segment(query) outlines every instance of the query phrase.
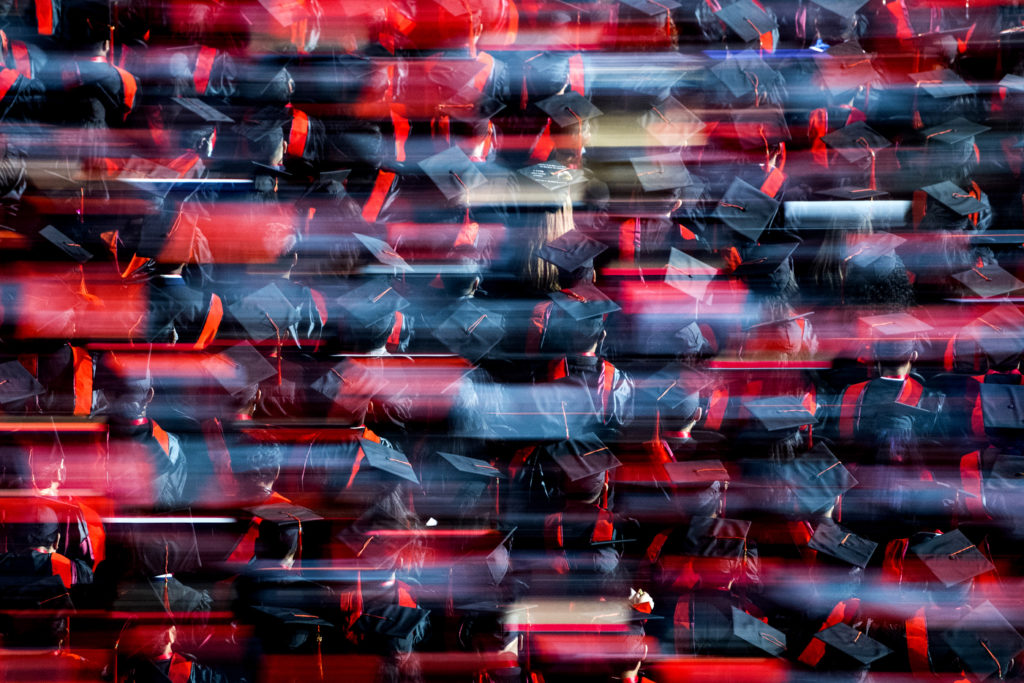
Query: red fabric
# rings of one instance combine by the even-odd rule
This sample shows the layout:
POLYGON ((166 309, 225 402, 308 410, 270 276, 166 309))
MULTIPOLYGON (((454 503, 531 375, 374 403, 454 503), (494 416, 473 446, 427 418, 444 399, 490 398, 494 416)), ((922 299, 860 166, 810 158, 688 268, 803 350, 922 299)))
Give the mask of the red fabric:
POLYGON ((52 0, 35 0, 35 10, 37 22, 37 30, 40 35, 53 35, 54 29, 54 21, 52 0))
POLYGON ((206 94, 214 63, 217 51, 213 48, 206 46, 201 46, 198 53, 195 66, 193 72, 193 80, 197 94, 202 95, 206 94))
POLYGON ((154 438, 160 446, 166 456, 170 456, 169 441, 169 436, 166 431, 161 428, 157 423, 151 421, 152 430, 152 434, 154 438))
POLYGON ((581 96, 585 96, 585 77, 583 57, 581 53, 576 53, 569 58, 569 83, 570 89, 581 96))
POLYGON ((209 307, 203 327, 193 349, 200 350, 205 349, 216 336, 223 316, 223 307, 222 302, 219 296, 212 293, 209 307))
POLYGON ((400 343, 402 330, 404 321, 404 317, 401 312, 395 311, 395 320, 390 334, 387 340, 386 344, 389 349, 393 348, 397 348, 400 343))
MULTIPOLYGON (((819 630, 819 632, 843 622, 851 620, 859 607, 859 599, 854 598, 848 601, 839 602, 833 609, 819 630)), ((798 660, 812 667, 817 665, 825 653, 825 643, 813 637, 810 642, 799 656, 798 660)))
POLYGON ((126 109, 130 111, 133 107, 138 87, 137 82, 133 75, 126 70, 116 66, 112 67, 117 71, 122 83, 123 91, 123 103, 126 109))
POLYGON ((74 385, 74 404, 73 415, 87 416, 91 413, 93 385, 93 364, 91 355, 84 349, 72 346, 74 385))
POLYGON ((928 656, 928 639, 925 612, 925 608, 921 607, 910 618, 905 621, 905 628, 909 660, 911 669, 916 674, 931 674, 931 669, 928 656))
POLYGON ((961 484, 965 492, 972 495, 964 497, 967 511, 977 520, 986 520, 990 519, 983 501, 983 491, 980 467, 980 451, 975 451, 961 457, 960 464, 960 470, 961 484))
POLYGON ((845 439, 852 439, 854 434, 859 414, 864 391, 868 388, 868 381, 851 385, 842 393, 839 426, 839 437, 845 439))
POLYGON ((368 222, 372 222, 376 221, 383 206, 396 176, 393 172, 379 171, 375 180, 371 194, 363 208, 362 213, 362 218, 368 222))
POLYGON ((188 683, 191 675, 193 663, 191 660, 176 654, 172 654, 171 661, 168 672, 168 678, 171 683, 188 683))
POLYGON ((14 69, 27 79, 33 77, 29 52, 26 44, 20 41, 13 41, 11 45, 11 52, 14 62, 14 69))
POLYGON ((294 158, 302 158, 304 154, 308 137, 309 129, 309 120, 307 114, 297 109, 293 109, 291 125, 287 147, 287 154, 294 158))
POLYGON ((70 559, 58 553, 52 553, 49 555, 51 564, 51 571, 54 576, 59 576, 66 589, 70 589, 74 582, 72 565, 70 559))
POLYGON ((827 145, 823 142, 821 138, 828 133, 828 113, 826 108, 819 108, 811 111, 809 121, 808 135, 811 141, 811 146, 812 158, 815 163, 828 169, 828 152, 827 145))
POLYGON ((530 160, 536 162, 542 162, 547 161, 555 146, 550 130, 551 128, 551 120, 549 119, 541 133, 538 137, 530 154, 530 160))
POLYGON ((759 190, 772 197, 776 197, 781 189, 786 177, 785 173, 780 168, 775 168, 767 175, 759 190))
POLYGON ((0 101, 4 98, 9 90, 13 86, 20 74, 16 70, 3 68, 5 69, 0 70, 0 101))

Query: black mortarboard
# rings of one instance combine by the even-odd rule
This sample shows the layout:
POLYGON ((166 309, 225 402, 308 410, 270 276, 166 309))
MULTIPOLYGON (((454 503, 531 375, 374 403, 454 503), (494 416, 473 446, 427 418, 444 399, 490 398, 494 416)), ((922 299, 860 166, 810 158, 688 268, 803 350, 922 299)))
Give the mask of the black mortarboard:
POLYGON ((478 170, 476 166, 460 148, 454 146, 420 162, 420 167, 447 199, 452 200, 459 197, 466 199, 469 191, 487 183, 486 177, 478 170))
POLYGON ((353 235, 381 264, 395 268, 404 271, 412 271, 413 269, 389 244, 382 240, 359 233, 353 233, 353 235))
POLYGON ((782 475, 792 490, 797 501, 806 512, 813 514, 821 511, 834 504, 837 497, 855 486, 858 482, 839 460, 820 442, 813 450, 782 466, 782 475))
POLYGON ((79 263, 84 263, 93 258, 93 254, 51 225, 47 225, 38 234, 56 247, 67 256, 79 263))
POLYGON ((715 482, 725 482, 730 481, 730 476, 728 471, 720 460, 688 460, 688 461, 664 463, 664 468, 669 480, 674 484, 680 486, 702 486, 711 484, 715 482))
POLYGON ((699 405, 699 391, 712 382, 705 374, 689 368, 670 365, 655 373, 637 387, 653 401, 658 410, 665 410, 679 414, 692 414, 699 405))
POLYGON ((366 464, 387 474, 419 484, 419 481, 410 462, 401 452, 364 438, 359 440, 360 449, 365 459, 366 464))
POLYGON ((866 325, 873 337, 915 337, 932 329, 930 325, 906 313, 899 312, 897 313, 861 317, 860 321, 866 325))
MULTIPOLYGON (((167 517, 153 516, 139 522, 124 522, 127 537, 133 551, 136 568, 151 577, 167 573, 186 573, 194 571, 202 565, 195 529, 187 509, 181 514, 168 513, 167 517)), ((121 528, 114 533, 121 534, 121 528)))
POLYGON ((807 546, 813 549, 845 562, 862 568, 866 567, 878 544, 855 534, 830 520, 823 520, 816 528, 807 546))
POLYGON ((858 121, 824 136, 820 139, 850 163, 857 163, 870 157, 872 153, 891 146, 890 142, 862 121, 858 121))
POLYGON ((767 12, 750 0, 739 0, 716 11, 714 15, 736 33, 743 41, 750 42, 758 39, 761 34, 773 31, 777 28, 777 23, 767 12))
POLYGON ((944 640, 955 653, 968 671, 983 679, 995 674, 1002 680, 1012 666, 1014 657, 1024 649, 1024 640, 1018 632, 990 602, 986 601, 973 609, 943 634, 944 640))
POLYGON ((859 268, 868 268, 879 260, 889 255, 898 247, 907 240, 895 234, 883 232, 877 232, 863 237, 853 245, 847 247, 844 262, 859 268))
POLYGON ((703 300, 707 288, 718 273, 718 269, 703 262, 673 247, 670 252, 670 257, 667 265, 665 279, 666 283, 695 299, 703 300))
POLYGON ((1017 486, 1024 484, 1024 455, 1018 455, 1010 453, 1001 453, 996 456, 995 461, 992 466, 991 472, 993 478, 1010 482, 1017 486))
POLYGON ((975 123, 961 117, 958 117, 944 123, 921 131, 921 135, 930 142, 935 141, 947 144, 954 144, 972 140, 975 136, 990 130, 990 127, 975 123))
POLYGON ((574 434, 586 434, 597 426, 597 417, 590 391, 576 382, 550 382, 506 389, 506 398, 495 415, 503 417, 510 432, 511 438, 532 440, 547 439, 568 439, 574 434))
POLYGON ((640 120, 641 125, 656 139, 664 145, 673 147, 686 145, 691 137, 703 129, 704 124, 699 117, 674 98, 670 97, 655 105, 648 111, 641 115, 640 120))
POLYGON ((506 477, 499 469, 482 460, 454 454, 439 451, 438 455, 450 464, 454 468, 461 472, 476 476, 487 478, 497 478, 502 479, 506 477))
POLYGON ((368 326, 401 310, 408 306, 408 301, 398 294, 392 285, 386 280, 376 279, 365 283, 346 293, 340 297, 339 302, 343 308, 361 323, 368 326))
POLYGON ((234 304, 230 305, 228 309, 249 335, 250 340, 258 342, 273 338, 281 342, 289 332, 294 333, 290 328, 298 321, 298 314, 295 307, 274 284, 268 284, 234 304))
POLYGON ((282 638, 288 649, 295 650, 314 640, 319 633, 322 637, 324 631, 333 628, 333 624, 315 615, 289 608, 266 605, 259 605, 252 608, 256 613, 257 621, 267 625, 268 631, 278 638, 282 638))
POLYGON ((710 344, 704 335, 698 323, 694 321, 689 323, 681 328, 673 335, 677 342, 676 350, 679 355, 699 355, 710 349, 710 344))
POLYGON ((504 335, 503 323, 500 315, 488 310, 484 310, 469 300, 465 300, 454 310, 452 314, 437 326, 433 333, 435 337, 453 352, 473 363, 477 362, 499 343, 504 335))
POLYGON ((692 184, 692 180, 678 153, 666 153, 662 154, 630 158, 630 160, 639 181, 644 190, 649 192, 684 187, 692 184))
POLYGON ((751 615, 732 606, 732 613, 733 635, 741 639, 757 648, 774 656, 781 656, 787 651, 786 634, 751 615))
POLYGON ((848 18, 852 17, 868 0, 810 0, 815 4, 823 8, 843 17, 848 18))
POLYGON ((276 374, 276 369, 250 343, 244 342, 222 351, 203 360, 202 366, 229 394, 236 395, 258 384, 262 381, 276 374))
POLYGON ((395 649, 406 652, 411 651, 414 645, 425 638, 429 622, 429 610, 397 605, 366 608, 355 624, 355 628, 370 637, 384 639, 389 646, 388 650, 395 649))
POLYGON ((621 310, 619 306, 604 294, 595 286, 589 283, 582 283, 570 289, 550 293, 549 297, 563 310, 576 320, 582 320, 604 315, 621 310))
POLYGON ((684 554, 700 557, 711 557, 731 559, 744 559, 747 548, 746 539, 752 523, 748 521, 714 517, 694 517, 686 532, 686 543, 683 549, 684 554))
POLYGON ((1024 386, 1016 385, 989 383, 983 383, 980 387, 980 399, 985 428, 1002 429, 1024 429, 1024 386))
POLYGON ((972 268, 966 271, 954 274, 953 277, 980 297, 985 298, 1007 295, 1011 292, 1024 288, 1024 284, 1010 273, 996 264, 991 264, 972 268))
POLYGON ((550 116, 557 125, 564 128, 602 115, 602 112, 587 99, 573 90, 563 94, 547 98, 537 103, 537 107, 550 116))
POLYGON ((737 232, 752 241, 756 242, 764 230, 774 218, 778 210, 780 203, 775 199, 739 178, 735 178, 723 197, 718 203, 713 211, 713 215, 737 232))
POLYGON ((851 187, 841 187, 818 191, 816 193, 845 200, 854 200, 873 199, 886 196, 890 193, 880 189, 864 188, 849 186, 851 187))
POLYGON ((284 526, 320 521, 322 517, 310 509, 290 503, 274 503, 247 508, 246 510, 262 521, 284 526))
POLYGON ((999 82, 997 86, 1018 92, 1024 92, 1024 76, 1020 76, 1015 74, 1006 74, 999 82))
POLYGON ((985 206, 980 200, 948 180, 928 186, 922 187, 922 191, 948 209, 961 216, 965 216, 982 210, 985 206))
POLYGON ((756 86, 757 92, 762 92, 768 88, 779 78, 779 74, 766 63, 758 54, 751 50, 746 50, 736 56, 731 56, 721 61, 710 69, 711 73, 728 89, 732 96, 738 98, 754 92, 756 86))
POLYGON ((891 649, 874 639, 842 622, 818 632, 814 637, 866 666, 890 653, 891 649))
POLYGON ((570 273, 580 268, 593 266, 593 258, 605 251, 608 247, 604 244, 595 240, 578 230, 573 229, 556 239, 546 243, 538 252, 538 256, 562 270, 570 273))
POLYGON ((311 388, 332 401, 340 397, 349 398, 357 398, 367 401, 373 396, 378 379, 364 366, 347 358, 336 364, 310 384, 311 388))
POLYGON ((653 2, 650 0, 619 0, 622 4, 647 16, 656 17, 664 15, 668 12, 679 8, 680 4, 674 0, 663 0, 659 2, 653 2))
POLYGON ((789 260, 793 253, 800 245, 796 241, 786 243, 776 243, 758 244, 747 251, 747 255, 733 273, 738 277, 751 278, 760 278, 769 277, 781 269, 789 266, 789 260))
POLYGON ((232 119, 217 109, 211 106, 199 98, 187 97, 176 97, 171 100, 192 115, 207 123, 234 123, 232 119))
POLYGON ((303 552, 302 544, 304 535, 308 532, 312 523, 322 521, 322 517, 307 508, 289 503, 276 503, 247 508, 247 511, 260 520, 259 525, 259 534, 256 545, 258 557, 280 559, 294 551, 296 558, 301 559, 303 552))
POLYGON ((834 97, 838 97, 852 90, 878 82, 880 78, 872 64, 872 55, 868 54, 854 41, 848 41, 831 47, 827 50, 824 57, 814 60, 819 69, 822 82, 834 97))
POLYGON ((793 429, 807 425, 816 425, 817 421, 814 416, 803 404, 799 398, 795 397, 780 396, 776 397, 762 398, 744 401, 743 405, 758 421, 769 432, 793 429))
POLYGON ((45 393, 44 388, 19 361, 8 361, 0 365, 0 404, 12 403, 45 393))
POLYGON ((995 568, 968 538, 957 529, 946 533, 937 535, 914 545, 910 548, 943 584, 948 587, 967 580, 995 568))
POLYGON ((754 108, 733 110, 731 115, 734 129, 740 146, 745 149, 756 149, 764 151, 766 145, 773 145, 791 140, 791 135, 782 109, 774 106, 764 106, 754 108))
POLYGON ((533 181, 549 192, 564 197, 562 193, 568 190, 571 186, 579 183, 586 182, 586 178, 582 171, 569 168, 559 163, 550 161, 518 169, 517 173, 533 181))
POLYGON ((910 78, 914 80, 917 86, 923 89, 931 96, 937 98, 955 97, 973 94, 976 90, 964 81, 960 76, 950 69, 938 69, 930 71, 910 74, 910 78))
POLYGON ((570 481, 574 481, 610 470, 621 465, 620 461, 614 456, 609 448, 593 433, 578 435, 572 433, 571 438, 545 447, 546 451, 558 464, 570 481))
POLYGON ((1024 352, 1024 315, 1013 304, 1004 304, 993 309, 976 318, 967 328, 983 352, 990 360, 998 365, 1010 360, 1024 352))

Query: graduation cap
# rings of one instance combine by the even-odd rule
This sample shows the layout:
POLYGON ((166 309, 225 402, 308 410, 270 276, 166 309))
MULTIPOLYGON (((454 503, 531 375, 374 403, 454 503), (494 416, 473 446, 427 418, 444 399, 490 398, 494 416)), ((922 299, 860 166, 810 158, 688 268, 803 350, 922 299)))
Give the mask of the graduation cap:
POLYGON ((434 336, 453 352, 475 364, 499 343, 505 334, 501 316, 491 311, 484 310, 467 299, 460 304, 449 317, 439 324, 433 332, 434 336))
POLYGON ((665 0, 662 2, 654 2, 651 0, 620 0, 621 4, 649 17, 658 17, 677 9, 682 6, 674 0, 665 0))
POLYGON ((857 535, 830 520, 823 520, 816 528, 812 537, 808 543, 808 547, 847 563, 858 567, 865 568, 877 547, 877 543, 857 535))
POLYGON ((741 147, 745 149, 757 149, 764 150, 766 145, 774 145, 791 140, 791 135, 782 109, 774 106, 763 106, 765 107, 748 108, 732 110, 731 114, 734 128, 741 147))
POLYGON ((844 260, 847 264, 860 268, 868 268, 875 264, 881 259, 892 254, 896 248, 904 243, 906 239, 891 233, 877 232, 865 236, 846 248, 844 260))
POLYGON ((398 605, 388 605, 377 607, 368 607, 354 624, 355 629, 373 640, 383 641, 386 645, 399 651, 408 652, 419 642, 425 638, 429 624, 429 610, 398 605))
POLYGON ((975 319, 968 327, 970 333, 986 356, 995 364, 1001 365, 1024 352, 1024 315, 1014 305, 1004 304, 993 309, 975 319))
POLYGON ((860 321, 868 327, 872 336, 876 338, 907 337, 915 337, 932 329, 930 325, 906 313, 899 312, 897 313, 861 317, 860 321))
POLYGON ((937 69, 924 72, 910 74, 910 78, 914 80, 917 87, 921 88, 933 97, 938 98, 956 97, 975 93, 975 88, 964 81, 960 76, 950 69, 937 69))
POLYGON ((766 431, 773 432, 784 430, 792 430, 807 425, 816 425, 817 421, 814 416, 803 404, 799 398, 794 397, 781 396, 746 400, 742 404, 758 421, 766 431))
POLYGON ((865 666, 889 654, 893 651, 881 643, 848 625, 842 622, 818 632, 814 637, 865 666))
POLYGON ((275 375, 277 371, 251 344, 244 342, 222 351, 203 360, 201 365, 230 395, 237 395, 275 375))
POLYGON ((1024 386, 1016 385, 989 383, 983 383, 980 387, 980 396, 982 413, 985 427, 995 429, 1024 429, 1024 386))
POLYGON ((364 366, 349 359, 346 359, 336 364, 309 385, 312 389, 331 400, 335 400, 343 392, 347 397, 360 392, 362 398, 368 400, 373 393, 376 379, 364 366))
POLYGON ((963 582, 987 571, 991 571, 994 567, 973 543, 958 529, 943 534, 939 534, 922 542, 915 544, 910 548, 943 584, 947 587, 963 582))
POLYGON ((549 293, 549 297, 563 310, 576 320, 583 320, 605 315, 622 309, 618 305, 604 294, 594 285, 590 283, 582 283, 570 289, 549 293))
POLYGON ((953 277, 980 297, 985 298, 1007 295, 1011 292, 1024 288, 1024 284, 1010 273, 996 264, 991 264, 972 268, 966 271, 954 274, 953 277))
POLYGON ((310 509, 289 503, 273 503, 246 508, 247 512, 258 518, 263 522, 284 526, 297 525, 304 523, 309 523, 323 520, 323 518, 310 509))
POLYGON ((720 460, 693 460, 688 461, 664 463, 664 468, 667 476, 674 485, 681 486, 705 486, 717 482, 730 482, 730 476, 728 471, 720 460))
MULTIPOLYGON (((489 577, 494 585, 499 585, 508 574, 510 563, 510 541, 518 527, 513 527, 506 531, 499 531, 495 533, 468 537, 468 542, 459 549, 462 566, 474 573, 476 569, 471 562, 481 559, 487 568, 489 577)), ((447 455, 438 453, 443 456, 447 455)))
POLYGON ((258 553, 262 557, 282 558, 294 550, 296 558, 302 558, 303 524, 307 525, 324 520, 322 517, 307 508, 289 503, 276 503, 246 508, 254 517, 260 519, 257 543, 258 553))
POLYGON ((872 56, 864 51, 857 42, 852 40, 829 47, 822 58, 814 60, 818 68, 821 80, 830 93, 836 97, 853 90, 877 82, 880 78, 872 65, 872 56))
POLYGON ((355 238, 383 265, 392 267, 407 272, 414 270, 391 246, 384 241, 373 237, 358 233, 352 233, 355 238))
POLYGON ((376 442, 361 437, 359 443, 361 452, 365 459, 366 464, 384 473, 418 484, 419 482, 412 465, 402 453, 376 442))
POLYGON ((973 609, 942 635, 944 640, 955 653, 968 671, 983 679, 994 674, 1001 680, 1011 667, 1014 657, 1024 649, 1024 640, 1018 632, 990 602, 986 601, 973 609))
POLYGON ((468 192, 487 183, 487 179, 459 147, 454 146, 420 162, 419 166, 448 200, 459 198, 465 199, 468 192))
POLYGON ((855 486, 858 482, 839 460, 820 442, 815 448, 806 454, 782 466, 782 475, 791 488, 798 503, 807 512, 812 514, 817 513, 834 504, 837 497, 855 486))
POLYGON ((260 342, 274 337, 280 343, 286 331, 294 335, 293 327, 298 321, 298 314, 296 308, 272 282, 234 304, 230 305, 228 309, 245 330, 252 341, 260 342))
POLYGON ((586 177, 581 171, 569 168, 559 163, 549 161, 518 169, 519 174, 533 181, 551 193, 559 193, 567 190, 574 184, 586 182, 586 177))
POLYGON ((396 311, 400 311, 408 306, 408 301, 398 294, 388 281, 380 279, 373 279, 342 295, 338 300, 341 306, 357 320, 364 325, 368 326, 382 319, 392 316, 396 311))
POLYGON ((545 447, 546 452, 553 458, 571 482, 608 471, 621 465, 620 461, 614 456, 609 448, 593 433, 578 435, 573 435, 568 439, 545 447))
POLYGON ((777 23, 767 12, 750 0, 740 0, 724 7, 714 13, 716 17, 724 23, 731 29, 745 42, 757 40, 761 34, 772 32, 777 28, 777 23))
POLYGON ((540 258, 551 263, 563 271, 570 273, 580 268, 587 267, 593 268, 593 258, 604 252, 608 247, 604 244, 588 236, 577 229, 573 229, 556 239, 546 243, 537 253, 540 258))
POLYGON ((315 639, 324 631, 334 628, 333 624, 315 615, 290 608, 266 605, 252 606, 258 621, 268 626, 268 632, 273 634, 275 638, 287 637, 284 643, 289 650, 296 650, 315 639))
POLYGON ((962 117, 958 117, 944 123, 921 131, 921 135, 929 142, 935 141, 950 145, 965 142, 972 142, 974 137, 991 129, 990 127, 972 122, 962 117))
POLYGON ((999 81, 998 85, 999 87, 1018 92, 1024 92, 1024 76, 1020 76, 1015 74, 1007 74, 999 81))
POLYGON ((598 420, 590 390, 576 382, 550 382, 539 384, 507 389, 506 398, 497 414, 503 418, 513 438, 534 440, 543 439, 568 439, 573 434, 588 433, 597 427, 598 420))
POLYGON ((810 0, 815 4, 842 17, 851 18, 869 0, 810 0))
POLYGON ((674 98, 668 97, 650 108, 649 110, 640 116, 640 123, 653 137, 666 146, 675 146, 686 145, 689 139, 703 129, 704 124, 699 117, 674 98))
POLYGON ((639 181, 644 190, 649 192, 683 187, 693 184, 689 173, 678 154, 674 153, 662 154, 630 158, 630 160, 639 181))
MULTIPOLYGON (((170 510, 167 517, 153 516, 140 523, 125 523, 129 547, 133 550, 135 566, 147 576, 152 577, 168 573, 186 573, 194 571, 202 565, 195 528, 190 519, 190 511, 185 510, 176 515, 170 510)), ((119 536, 122 529, 107 530, 109 535, 119 536)))
POLYGON ((693 414, 699 404, 699 392, 712 381, 706 375, 690 368, 669 365, 655 373, 640 385, 639 389, 653 402, 658 410, 683 415, 693 414))
POLYGON ((984 210, 985 206, 980 200, 949 181, 942 182, 920 188, 927 195, 959 216, 964 216, 984 210))
POLYGON ((553 96, 538 102, 536 106, 549 116, 559 126, 565 128, 600 116, 604 113, 587 99, 573 90, 562 94, 553 96))
POLYGON ((21 401, 44 393, 45 389, 27 369, 18 361, 10 361, 0 364, 0 404, 6 404, 21 401))
POLYGON ((1015 486, 1019 486, 1024 483, 1024 455, 1018 455, 1010 453, 1000 453, 996 457, 991 470, 992 477, 999 480, 1010 482, 1015 486))
POLYGON ((752 241, 756 242, 764 230, 774 218, 781 204, 775 199, 737 177, 733 181, 723 197, 713 210, 713 215, 737 232, 752 241))
POLYGON ((854 164, 864 160, 881 150, 890 146, 890 141, 879 134, 861 120, 824 136, 820 139, 829 147, 834 150, 848 162, 854 164))
POLYGON ((687 295, 698 300, 703 300, 708 286, 718 273, 718 269, 703 262, 673 247, 670 252, 670 256, 666 271, 665 282, 687 295))
POLYGON ((710 345, 697 322, 693 321, 682 327, 673 335, 677 342, 677 353, 681 355, 698 355, 710 349, 710 345))
POLYGON ((744 559, 747 551, 746 539, 751 525, 750 521, 714 517, 694 517, 686 532, 683 552, 690 556, 730 559, 744 559))
POLYGON ((504 479, 505 475, 497 468, 482 460, 454 454, 439 451, 438 455, 446 461, 453 467, 460 472, 478 477, 504 479))
POLYGON ((839 199, 851 201, 855 200, 874 199, 886 196, 890 193, 883 190, 850 186, 817 191, 817 194, 821 194, 839 199))
POLYGON ((731 611, 732 615, 733 635, 761 650, 773 656, 782 656, 787 650, 786 634, 751 615, 732 606, 731 611))
POLYGON ((84 263, 93 258, 93 254, 51 225, 47 225, 38 234, 56 247, 67 256, 78 263, 84 263))
POLYGON ((789 260, 793 253, 799 246, 799 242, 791 242, 787 243, 778 243, 758 244, 748 250, 747 255, 734 271, 735 275, 746 278, 761 278, 770 277, 778 271, 789 266, 789 260))
POLYGON ((202 121, 209 124, 224 123, 234 123, 234 120, 222 112, 198 98, 190 97, 174 97, 171 101, 185 111, 202 121))
POLYGON ((762 92, 769 87, 780 77, 778 72, 771 68, 758 54, 751 50, 746 50, 735 56, 731 56, 721 61, 710 69, 711 73, 724 85, 733 97, 738 98, 756 92, 762 92))

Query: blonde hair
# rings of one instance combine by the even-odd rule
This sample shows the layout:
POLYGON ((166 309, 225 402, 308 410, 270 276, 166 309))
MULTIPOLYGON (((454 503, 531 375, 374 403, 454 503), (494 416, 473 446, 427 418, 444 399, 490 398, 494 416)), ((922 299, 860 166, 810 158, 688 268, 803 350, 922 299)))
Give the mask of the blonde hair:
POLYGON ((553 210, 546 211, 535 227, 535 233, 531 235, 526 246, 523 278, 537 290, 543 292, 553 292, 559 289, 558 271, 557 267, 541 259, 537 254, 544 244, 560 237, 574 228, 573 205, 570 196, 567 192, 560 206, 553 210))

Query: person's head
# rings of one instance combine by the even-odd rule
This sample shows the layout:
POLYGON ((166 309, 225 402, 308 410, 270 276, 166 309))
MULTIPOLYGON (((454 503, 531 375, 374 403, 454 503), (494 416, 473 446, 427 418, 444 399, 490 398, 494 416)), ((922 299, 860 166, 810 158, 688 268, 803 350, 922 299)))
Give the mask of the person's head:
POLYGON ((10 536, 11 546, 17 551, 32 550, 47 553, 55 552, 61 538, 57 516, 54 510, 47 505, 39 503, 26 503, 16 523, 10 525, 12 530, 10 536))
POLYGON ((918 357, 918 343, 912 339, 899 339, 897 340, 877 340, 872 347, 872 354, 880 373, 884 376, 890 376, 907 377, 918 357))
POLYGON ((139 658, 152 661, 169 658, 173 651, 173 646, 177 639, 176 627, 169 623, 146 624, 139 623, 126 627, 118 640, 117 645, 118 653, 127 658, 139 658))
POLYGON ((452 298, 472 297, 476 292, 482 283, 482 272, 480 266, 479 256, 476 250, 470 247, 458 247, 449 254, 445 264, 451 268, 441 273, 441 283, 446 294, 452 298))
POLYGON ((263 519, 258 528, 258 535, 254 549, 254 555, 258 561, 274 562, 285 568, 291 568, 297 558, 301 539, 301 524, 280 524, 263 519))
POLYGON ((279 444, 272 442, 263 442, 251 440, 244 440, 231 451, 231 464, 232 470, 244 494, 251 496, 264 496, 269 494, 278 478, 284 458, 283 450, 279 444))
POLYGON ((146 417, 147 408, 153 399, 154 391, 147 368, 127 364, 113 352, 109 352, 100 358, 95 375, 94 388, 102 392, 103 400, 97 402, 92 415, 103 415, 110 419, 112 428, 135 425, 146 417))

